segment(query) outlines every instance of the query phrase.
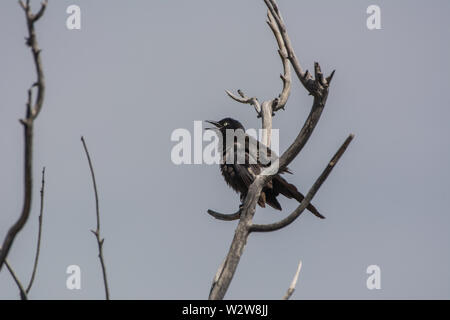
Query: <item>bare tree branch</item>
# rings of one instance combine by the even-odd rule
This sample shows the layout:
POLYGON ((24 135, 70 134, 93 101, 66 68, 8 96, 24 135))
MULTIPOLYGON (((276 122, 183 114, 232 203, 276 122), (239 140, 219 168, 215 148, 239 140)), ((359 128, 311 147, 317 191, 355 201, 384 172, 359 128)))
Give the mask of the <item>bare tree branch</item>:
POLYGON ((302 261, 300 260, 298 265, 297 270, 291 283, 291 284, 286 293, 283 297, 283 300, 287 300, 291 297, 295 290, 295 289, 298 279, 301 269, 302 265, 302 261))
POLYGON ((32 87, 37 87, 37 95, 36 100, 32 109, 31 110, 31 116, 34 120, 40 112, 43 102, 45 91, 45 81, 42 66, 40 55, 41 51, 36 40, 36 36, 34 27, 34 23, 40 19, 43 15, 47 6, 47 0, 42 2, 40 10, 36 14, 32 14, 29 2, 28 0, 25 5, 21 0, 19 2, 22 8, 24 9, 27 20, 27 24, 29 36, 26 40, 27 44, 31 49, 36 69, 37 76, 37 80, 32 87))
MULTIPOLYGON (((283 72, 280 76, 283 82, 283 87, 282 91, 277 98, 263 102, 270 106, 270 113, 272 114, 280 109, 284 109, 285 104, 286 104, 290 94, 291 86, 291 75, 289 62, 287 50, 284 41, 277 24, 273 16, 269 10, 268 13, 268 19, 267 23, 276 38, 279 49, 278 52, 282 61, 283 67, 283 72)), ((238 97, 230 92, 231 91, 226 90, 226 92, 231 98, 240 103, 249 104, 253 105, 257 113, 258 117, 261 117, 261 112, 262 110, 261 105, 256 97, 246 97, 240 89, 238 92, 241 97, 238 97)))
POLYGON ((290 67, 287 50, 284 41, 277 24, 270 10, 268 10, 268 19, 267 23, 273 32, 277 42, 279 48, 278 52, 282 61, 283 66, 284 74, 279 76, 283 82, 283 89, 278 98, 273 100, 273 104, 272 108, 274 112, 280 109, 284 109, 285 104, 286 104, 290 94, 291 86, 291 76, 290 67))
POLYGON ((321 186, 333 169, 339 160, 354 137, 351 133, 330 161, 327 166, 308 192, 307 194, 301 203, 290 215, 278 222, 264 225, 254 224, 250 227, 250 232, 266 232, 278 230, 285 227, 295 221, 306 208, 309 204, 312 199, 321 186))
POLYGON ((302 128, 294 141, 286 151, 282 155, 279 159, 276 159, 272 165, 264 170, 263 173, 266 179, 265 184, 271 179, 271 174, 276 174, 280 170, 288 166, 296 157, 301 151, 306 144, 309 139, 319 120, 326 103, 327 93, 321 98, 314 97, 313 105, 309 114, 302 128))
POLYGON ((103 250, 104 238, 101 238, 100 231, 100 218, 99 203, 98 194, 95 176, 93 167, 91 159, 83 136, 81 139, 87 158, 90 170, 93 183, 94 192, 95 196, 96 210, 97 225, 96 230, 90 230, 95 236, 97 241, 99 253, 98 257, 99 257, 101 265, 104 283, 105 290, 106 300, 110 299, 109 289, 106 271, 106 266, 104 261, 103 250))
POLYGON ((219 220, 227 221, 231 221, 238 220, 240 217, 241 210, 240 209, 236 212, 231 214, 225 214, 214 211, 209 209, 207 212, 209 214, 215 218, 219 220))
POLYGON ((28 220, 30 212, 32 200, 33 172, 32 167, 33 143, 33 133, 34 121, 38 115, 42 107, 44 99, 45 87, 44 77, 40 55, 40 50, 36 38, 34 23, 43 16, 48 1, 44 1, 41 5, 41 8, 36 15, 32 14, 29 1, 24 4, 21 0, 20 4, 25 13, 28 30, 28 37, 26 43, 31 49, 37 74, 37 81, 28 91, 28 98, 26 106, 26 117, 20 121, 24 129, 24 196, 23 205, 20 217, 9 229, 4 239, 0 253, 0 272, 16 236, 22 229, 28 220), (32 100, 32 88, 37 86, 37 97, 34 104, 32 100))
POLYGON ((247 97, 239 88, 238 92, 240 96, 241 97, 239 97, 235 95, 231 92, 229 90, 225 90, 228 96, 232 98, 234 100, 240 103, 253 105, 257 114, 260 118, 261 106, 257 98, 255 97, 247 97))
MULTIPOLYGON (((295 140, 285 152, 256 178, 250 186, 241 208, 240 219, 224 264, 220 266, 210 292, 209 299, 223 299, 227 291, 235 272, 249 235, 252 231, 256 231, 252 223, 257 203, 263 187, 269 182, 278 171, 288 166, 293 159, 299 154, 310 137, 319 120, 326 103, 328 95, 329 84, 334 74, 334 70, 325 80, 318 63, 314 64, 315 78, 313 78, 308 71, 303 72, 294 52, 282 18, 275 1, 271 0, 264 0, 268 8, 268 23, 274 33, 280 48, 279 52, 283 62, 286 78, 286 70, 285 59, 288 59, 294 68, 302 84, 314 98, 310 113, 295 140)), ((270 147, 270 132, 272 125, 272 115, 275 109, 274 100, 261 103, 262 127, 269 135, 263 142, 270 147)), ((303 200, 300 206, 305 208, 327 176, 331 170, 327 170, 319 179, 320 184, 313 186, 313 192, 308 193, 308 197, 303 200)), ((290 82, 284 81, 283 90, 277 103, 280 108, 284 107, 288 97, 290 88, 290 82)), ((243 103, 252 103, 241 93, 242 100, 229 94, 232 98, 243 103)), ((344 147, 336 161, 345 150, 344 147)), ((345 148, 353 137, 352 135, 345 148)), ((335 161, 331 166, 334 167, 335 161)))
POLYGON ((271 139, 272 121, 273 113, 272 104, 272 100, 267 100, 269 101, 264 101, 261 106, 261 110, 262 128, 263 128, 261 142, 266 146, 270 148, 271 144, 271 139))
POLYGON ((13 269, 9 263, 7 259, 5 259, 5 262, 4 262, 8 270, 12 277, 19 289, 21 299, 24 300, 28 300, 27 292, 25 290, 21 282, 13 269))
POLYGON ((34 265, 31 277, 29 283, 27 287, 26 292, 29 293, 33 284, 35 277, 40 253, 40 249, 42 230, 43 215, 44 201, 45 176, 45 167, 43 167, 42 172, 41 188, 40 193, 40 212, 38 220, 39 221, 38 236, 36 252, 35 256, 34 265))
POLYGON ((291 74, 287 48, 286 48, 284 40, 277 23, 273 15, 269 9, 268 14, 268 19, 267 23, 274 35, 279 48, 278 52, 282 61, 283 67, 283 74, 280 76, 283 82, 283 87, 282 91, 277 98, 267 100, 260 104, 258 99, 255 97, 248 98, 241 90, 238 90, 240 97, 238 97, 227 90, 226 91, 229 96, 236 101, 241 103, 253 105, 257 113, 257 117, 262 119, 262 126, 263 130, 262 143, 270 148, 271 142, 272 118, 276 111, 284 108, 290 95, 291 87, 291 74))

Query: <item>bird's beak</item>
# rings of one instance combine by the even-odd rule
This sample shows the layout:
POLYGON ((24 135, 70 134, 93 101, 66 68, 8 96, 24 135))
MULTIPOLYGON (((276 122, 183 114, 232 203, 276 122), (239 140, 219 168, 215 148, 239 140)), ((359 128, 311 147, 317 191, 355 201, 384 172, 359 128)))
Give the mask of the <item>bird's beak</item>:
POLYGON ((221 124, 215 121, 209 120, 205 120, 205 122, 209 123, 215 126, 216 127, 210 128, 205 128, 205 130, 213 130, 220 129, 222 127, 221 124))

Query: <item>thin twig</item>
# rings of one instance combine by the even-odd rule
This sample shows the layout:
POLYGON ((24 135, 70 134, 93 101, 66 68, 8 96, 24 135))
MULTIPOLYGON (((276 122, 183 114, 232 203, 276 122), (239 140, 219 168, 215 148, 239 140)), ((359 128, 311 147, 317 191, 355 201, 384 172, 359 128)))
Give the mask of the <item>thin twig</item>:
POLYGON ((326 102, 328 92, 326 87, 326 91, 321 95, 315 95, 313 105, 310 113, 304 125, 295 140, 279 159, 278 159, 268 168, 263 170, 264 174, 259 175, 250 186, 243 204, 239 223, 227 256, 226 262, 220 277, 211 291, 209 299, 223 299, 235 272, 249 235, 252 224, 252 219, 255 213, 256 205, 263 187, 272 179, 273 175, 277 173, 279 169, 287 167, 290 163, 299 153, 309 139, 320 118, 326 102))
POLYGON ((18 277, 9 263, 7 259, 5 259, 5 264, 13 279, 18 287, 20 292, 20 296, 22 300, 28 300, 27 292, 25 290, 21 282, 18 278, 18 277))
POLYGON ((210 290, 210 294, 211 296, 211 292, 216 285, 216 284, 218 280, 221 276, 221 274, 223 270, 224 266, 226 262, 226 257, 222 262, 217 271, 214 277, 210 290))
MULTIPOLYGON (((28 300, 27 294, 22 284, 8 260, 9 259, 5 259, 4 264, 6 265, 7 269, 12 277, 17 286, 19 290, 21 299, 24 300, 28 300)), ((0 249, 1 251, 1 246, 0 249)))
POLYGON ((308 71, 304 72, 295 54, 288 35, 287 32, 286 27, 282 18, 280 14, 277 6, 274 0, 264 0, 265 3, 276 22, 283 38, 283 40, 287 50, 288 57, 299 79, 306 89, 311 93, 311 87, 309 83, 310 75, 308 71))
POLYGON ((36 69, 37 76, 37 80, 32 87, 38 87, 37 96, 33 107, 31 110, 31 116, 34 120, 40 112, 42 106, 45 93, 45 81, 40 55, 41 51, 36 40, 36 36, 34 27, 34 23, 40 19, 43 15, 48 4, 47 0, 44 0, 41 4, 40 10, 36 14, 32 14, 29 2, 28 0, 25 5, 21 0, 19 2, 25 12, 27 19, 27 23, 28 31, 29 35, 27 39, 27 44, 30 46, 32 53, 36 69))
MULTIPOLYGON (((239 262, 252 227, 252 220, 255 213, 257 202, 264 186, 282 169, 286 168, 300 152, 309 139, 319 120, 327 100, 329 85, 334 73, 333 71, 329 77, 325 78, 322 73, 319 64, 315 62, 314 69, 315 78, 312 77, 308 71, 303 72, 292 48, 282 17, 274 0, 264 0, 269 10, 269 24, 274 32, 280 47, 280 56, 285 59, 286 57, 286 52, 282 52, 283 43, 287 52, 287 57, 293 66, 300 81, 307 90, 314 98, 310 113, 294 142, 290 146, 284 153, 258 176, 254 180, 250 186, 241 208, 240 219, 224 264, 221 268, 220 272, 216 273, 218 276, 211 289, 209 299, 223 299, 226 293, 234 275, 239 262), (276 22, 277 28, 275 28, 274 22, 276 22)), ((266 101, 261 104, 262 111, 261 114, 263 118, 262 124, 263 130, 269 128, 269 133, 272 126, 272 109, 266 106, 274 106, 266 101)), ((241 94, 242 99, 234 96, 227 92, 234 99, 243 103, 251 103, 246 97, 241 94)), ((283 87, 286 89, 286 82, 283 87)), ((309 194, 312 199, 313 194, 309 194)), ((270 142, 265 145, 269 146, 270 142)))
POLYGON ((240 217, 241 212, 240 208, 237 212, 230 214, 225 214, 217 212, 213 210, 210 209, 206 212, 209 214, 213 217, 219 220, 226 221, 231 221, 238 220, 240 217))
POLYGON ((38 220, 39 222, 38 236, 36 252, 35 256, 34 265, 32 273, 31 278, 27 287, 26 292, 29 293, 33 284, 35 277, 40 253, 40 249, 42 230, 43 215, 44 201, 45 176, 45 167, 43 167, 42 172, 41 188, 40 193, 40 212, 38 220))
POLYGON ((40 51, 36 38, 34 23, 43 16, 48 1, 43 2, 39 11, 36 15, 32 14, 29 2, 24 3, 21 1, 19 2, 25 13, 28 30, 28 37, 26 43, 31 49, 37 74, 37 80, 28 91, 28 99, 26 105, 26 115, 24 119, 20 119, 20 123, 23 125, 24 133, 24 194, 23 205, 20 217, 9 229, 3 241, 2 248, 0 252, 0 271, 10 250, 15 238, 25 225, 28 220, 30 213, 32 201, 33 173, 32 167, 33 145, 33 133, 34 121, 40 112, 44 101, 45 85, 42 64, 40 57, 40 51), (37 96, 34 105, 32 99, 32 88, 37 86, 37 96))
POLYGON ((287 300, 291 297, 295 290, 296 285, 298 280, 302 265, 302 261, 300 260, 295 274, 293 279, 286 293, 283 297, 283 300, 287 300))
POLYGON ((225 90, 228 96, 239 103, 248 104, 252 105, 254 108, 259 118, 260 116, 261 110, 261 106, 257 98, 255 97, 248 97, 240 90, 238 90, 240 97, 239 97, 235 95, 230 91, 229 90, 225 90))
POLYGON ((93 183, 95 198, 96 208, 96 212, 97 226, 96 230, 90 230, 95 236, 98 244, 99 254, 98 256, 100 260, 103 276, 105 291, 106 299, 109 300, 110 298, 109 289, 106 271, 106 266, 104 260, 103 254, 103 250, 104 238, 102 240, 100 233, 100 218, 99 203, 98 194, 95 176, 93 167, 89 153, 83 136, 81 139, 87 158, 89 165, 93 183))

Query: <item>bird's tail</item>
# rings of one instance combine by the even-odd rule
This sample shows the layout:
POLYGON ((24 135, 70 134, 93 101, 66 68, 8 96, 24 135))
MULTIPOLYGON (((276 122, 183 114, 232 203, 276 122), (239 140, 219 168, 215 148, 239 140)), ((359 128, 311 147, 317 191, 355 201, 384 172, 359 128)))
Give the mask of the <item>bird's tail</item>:
MULTIPOLYGON (((289 183, 283 178, 277 175, 274 179, 274 183, 278 184, 278 188, 274 185, 274 189, 276 190, 278 189, 281 194, 287 197, 288 198, 295 198, 300 204, 303 199, 304 199, 304 195, 300 192, 297 189, 294 185, 289 183)), ((325 217, 319 213, 319 211, 310 203, 307 207, 308 210, 316 216, 321 219, 325 219, 325 217)))

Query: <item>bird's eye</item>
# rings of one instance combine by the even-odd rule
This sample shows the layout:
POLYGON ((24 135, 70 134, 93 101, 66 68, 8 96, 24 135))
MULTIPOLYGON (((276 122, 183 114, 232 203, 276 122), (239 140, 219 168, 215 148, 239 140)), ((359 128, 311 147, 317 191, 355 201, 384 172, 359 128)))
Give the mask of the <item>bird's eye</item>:
POLYGON ((224 126, 228 126, 228 122, 224 122, 224 126))

